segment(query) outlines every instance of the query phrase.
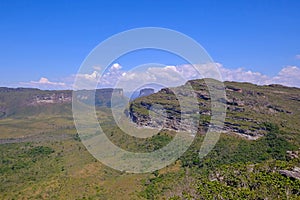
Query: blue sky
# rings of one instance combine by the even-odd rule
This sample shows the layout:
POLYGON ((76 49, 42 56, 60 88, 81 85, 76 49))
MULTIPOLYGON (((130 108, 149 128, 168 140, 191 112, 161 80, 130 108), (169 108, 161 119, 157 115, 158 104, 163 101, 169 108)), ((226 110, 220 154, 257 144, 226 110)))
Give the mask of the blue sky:
MULTIPOLYGON (((280 73, 296 74, 292 70, 299 72, 300 60, 300 1, 272 1, 258 0, 246 1, 242 0, 238 1, 169 1, 165 0, 159 1, 134 0, 130 1, 66 1, 62 0, 44 1, 37 1, 26 0, 22 1, 6 0, 0 0, 0 86, 21 85, 21 83, 34 83, 39 81, 42 76, 51 81, 63 82, 66 78, 77 72, 83 60, 95 46, 112 35, 129 29, 141 27, 162 27, 176 30, 190 36, 202 45, 216 62, 221 63, 225 70, 235 72, 242 68, 244 73, 248 71, 266 76, 273 80, 281 78, 280 73)), ((121 62, 124 71, 140 62, 152 61, 148 59, 129 57, 121 62)), ((178 60, 162 55, 155 58, 169 65, 179 65, 178 60)))

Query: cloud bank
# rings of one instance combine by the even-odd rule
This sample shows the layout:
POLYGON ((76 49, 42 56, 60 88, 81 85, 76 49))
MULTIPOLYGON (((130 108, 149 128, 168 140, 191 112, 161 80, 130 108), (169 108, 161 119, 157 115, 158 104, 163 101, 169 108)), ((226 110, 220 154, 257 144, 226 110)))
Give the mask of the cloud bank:
POLYGON ((19 86, 22 87, 30 87, 42 89, 48 90, 63 89, 67 89, 70 87, 64 82, 53 82, 48 80, 48 78, 42 77, 41 77, 39 81, 21 82, 20 82, 19 86))
POLYGON ((154 82, 161 81, 168 86, 174 86, 184 84, 188 80, 206 77, 210 77, 209 72, 213 64, 220 73, 223 81, 227 81, 248 82, 260 85, 277 84, 294 87, 300 87, 300 68, 296 66, 287 66, 282 68, 277 75, 271 77, 258 72, 251 71, 243 68, 231 69, 224 67, 221 63, 216 63, 201 65, 193 65, 200 69, 201 75, 192 65, 166 66, 150 66, 142 70, 133 70, 125 71, 120 64, 116 63, 109 67, 102 76, 99 72, 100 67, 94 67, 94 71, 90 73, 84 74, 71 75, 70 77, 66 77, 62 82, 53 82, 44 77, 43 77, 38 81, 31 81, 27 83, 20 83, 20 86, 25 87, 36 87, 42 89, 72 89, 75 78, 83 82, 87 88, 93 88, 97 83, 99 87, 115 87, 117 83, 123 82, 126 83, 140 84, 146 82, 154 82))

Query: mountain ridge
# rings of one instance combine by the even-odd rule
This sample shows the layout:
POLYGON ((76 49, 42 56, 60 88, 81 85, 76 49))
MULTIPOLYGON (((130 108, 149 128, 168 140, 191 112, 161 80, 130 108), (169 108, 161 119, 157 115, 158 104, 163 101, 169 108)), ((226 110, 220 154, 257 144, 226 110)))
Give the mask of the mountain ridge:
MULTIPOLYGON (((300 88, 286 86, 275 84, 261 86, 245 82, 240 82, 224 81, 226 96, 224 102, 227 108, 224 126, 224 132, 232 133, 250 139, 257 139, 266 133, 265 124, 270 122, 277 124, 284 130, 293 134, 297 133, 300 128, 299 120, 300 114, 300 88)), ((0 87, 0 118, 15 117, 21 117, 43 113, 57 113, 66 116, 72 116, 72 111, 71 103, 72 99, 72 90, 42 90, 35 88, 16 88, 0 87)), ((157 122, 152 123, 148 115, 150 107, 155 104, 162 104, 169 114, 164 128, 174 130, 179 130, 180 106, 169 88, 164 88, 153 94, 138 98, 129 103, 129 115, 131 120, 139 126, 157 128, 157 122)), ((200 132, 206 132, 211 117, 210 102, 210 95, 204 80, 201 79, 187 81, 192 86, 199 104, 199 113, 201 117, 198 130, 200 132)), ((96 105, 100 106, 111 107, 110 101, 111 94, 114 89, 110 88, 96 89, 96 105)), ((181 90, 185 89, 185 85, 174 88, 181 90)), ((122 89, 119 89, 121 97, 124 97, 122 89)), ((184 130, 188 130, 188 125, 186 125, 184 130)))
MULTIPOLYGON (((225 81, 224 84, 227 98, 223 101, 226 105, 226 117, 224 125, 224 131, 230 133, 234 133, 249 139, 257 139, 266 133, 265 124, 270 122, 277 124, 282 128, 293 133, 299 132, 300 128, 299 120, 300 114, 300 89, 295 87, 289 87, 276 84, 261 86, 249 83, 231 82, 225 81), (291 103, 286 104, 287 100, 291 103)), ((151 109, 152 106, 158 104, 163 105, 166 112, 169 113, 163 126, 167 129, 180 130, 181 120, 182 115, 179 103, 171 89, 179 93, 183 90, 187 90, 186 85, 168 89, 163 89, 156 93, 146 97, 142 97, 137 99, 132 102, 129 108, 129 113, 131 120, 139 126, 157 128, 161 123, 150 118, 149 111, 154 112, 156 111, 151 109)), ((199 79, 187 82, 192 86, 199 105, 199 113, 201 116, 198 131, 203 132, 208 128, 211 115, 210 105, 210 95, 207 87, 203 79, 199 79)), ((183 125, 185 131, 190 131, 187 126, 183 125)))

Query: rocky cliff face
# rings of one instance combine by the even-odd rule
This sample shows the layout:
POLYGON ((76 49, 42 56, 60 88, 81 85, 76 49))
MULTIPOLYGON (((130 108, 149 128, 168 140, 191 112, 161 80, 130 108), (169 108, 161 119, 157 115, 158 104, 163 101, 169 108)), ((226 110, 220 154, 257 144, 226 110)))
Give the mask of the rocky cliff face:
POLYGON ((33 105, 40 104, 53 104, 66 103, 70 103, 72 100, 72 96, 71 92, 60 92, 62 93, 56 92, 52 92, 54 93, 50 93, 34 95, 30 101, 29 104, 33 105))
MULTIPOLYGON (((248 83, 225 82, 226 98, 224 102, 227 108, 226 118, 223 130, 224 132, 237 134, 248 139, 256 139, 262 136, 266 133, 266 129, 265 124, 269 122, 275 123, 287 131, 296 133, 300 128, 299 118, 300 116, 300 89, 286 87, 279 85, 259 86, 248 83)), ((184 119, 184 115, 181 111, 180 105, 172 90, 165 88, 156 93, 149 96, 137 99, 130 104, 129 115, 134 123, 140 126, 151 127, 155 128, 162 127, 169 129, 176 130, 191 131, 189 122, 184 119), (153 108, 153 105, 161 105, 165 111, 163 115, 153 108), (156 113, 156 115, 161 117, 153 118, 149 113, 156 113)), ((210 103, 210 96, 204 80, 194 80, 188 82, 192 85, 199 108, 199 113, 194 113, 200 116, 198 131, 203 133, 208 128, 211 115, 210 103)), ((182 86, 174 89, 180 92, 184 92, 185 86, 182 86)))

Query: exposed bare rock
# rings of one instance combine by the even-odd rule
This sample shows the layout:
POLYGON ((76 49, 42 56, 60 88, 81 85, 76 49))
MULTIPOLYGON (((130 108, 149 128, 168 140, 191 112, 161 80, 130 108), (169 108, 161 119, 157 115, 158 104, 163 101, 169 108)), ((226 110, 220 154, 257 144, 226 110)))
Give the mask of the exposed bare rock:
POLYGON ((298 167, 293 167, 295 168, 291 171, 287 170, 279 170, 279 173, 283 175, 291 178, 300 180, 300 168, 298 167))
POLYGON ((295 96, 291 97, 288 99, 296 101, 300 101, 300 97, 293 97, 295 96))
POLYGON ((286 154, 287 152, 287 157, 291 159, 295 159, 299 158, 299 151, 300 149, 296 151, 287 151, 286 154))
POLYGON ((228 91, 232 91, 241 93, 244 91, 240 88, 238 88, 231 86, 227 86, 224 88, 228 91))
POLYGON ((49 104, 66 103, 70 103, 72 99, 72 97, 71 92, 64 92, 60 93, 56 93, 40 94, 33 96, 30 103, 28 103, 32 105, 39 104, 49 104))

